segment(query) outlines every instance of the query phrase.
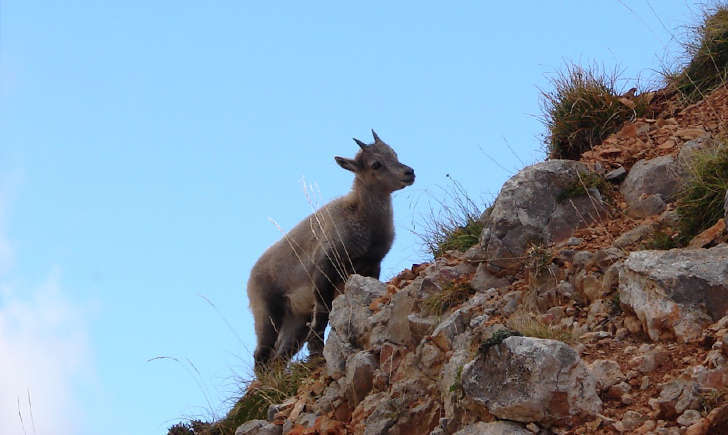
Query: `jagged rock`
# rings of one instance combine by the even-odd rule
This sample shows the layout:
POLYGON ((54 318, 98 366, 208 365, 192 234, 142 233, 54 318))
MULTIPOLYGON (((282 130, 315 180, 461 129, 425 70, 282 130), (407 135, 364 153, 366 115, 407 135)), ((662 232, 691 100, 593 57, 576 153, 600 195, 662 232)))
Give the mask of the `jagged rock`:
POLYGON ((346 367, 346 361, 348 357, 354 353, 354 349, 350 344, 345 342, 341 339, 336 331, 332 328, 329 332, 324 348, 323 355, 326 361, 327 373, 330 376, 335 379, 339 379, 344 375, 346 367))
POLYGON ((370 323, 375 324, 369 337, 369 345, 379 347, 386 342, 404 345, 409 344, 412 338, 408 316, 412 311, 414 304, 413 298, 408 295, 406 291, 396 292, 392 297, 391 302, 380 309, 380 311, 370 318, 370 323))
POLYGON ((235 431, 235 435, 278 435, 282 434, 282 427, 264 420, 251 420, 239 426, 235 431))
POLYGON ((654 399, 650 399, 649 403, 658 413, 658 417, 665 419, 672 419, 681 414, 688 409, 699 409, 702 402, 702 398, 698 384, 691 380, 678 378, 661 385, 661 389, 659 397, 654 399))
POLYGON ((462 373, 464 366, 470 358, 470 351, 463 349, 455 351, 452 356, 444 365, 442 369, 440 378, 438 383, 445 413, 445 417, 450 419, 456 416, 456 412, 460 409, 459 403, 460 395, 462 391, 462 373))
POLYGON ((654 346, 645 343, 641 345, 637 351, 635 356, 628 361, 629 367, 642 373, 648 373, 652 372, 659 367, 663 366, 670 361, 670 353, 660 345, 654 346))
POLYGON ((590 251, 585 250, 581 250, 574 253, 571 261, 576 268, 584 268, 591 263, 594 257, 594 253, 590 251))
POLYGON ((721 218, 712 226, 694 237, 688 244, 688 248, 704 248, 716 245, 723 240, 726 232, 726 223, 725 219, 721 218))
POLYGON ((625 376, 622 372, 618 363, 613 360, 594 360, 589 366, 589 370, 596 381, 596 385, 599 391, 604 391, 616 384, 624 380, 625 376))
POLYGON ((346 283, 344 293, 336 297, 333 302, 329 320, 332 331, 336 331, 341 341, 357 347, 364 347, 364 336, 373 326, 370 321, 373 313, 369 306, 373 300, 386 294, 386 285, 378 280, 358 275, 352 275, 346 283))
POLYGON ((455 311, 436 327, 431 336, 432 342, 434 343, 444 352, 448 351, 452 349, 452 344, 456 336, 464 331, 468 320, 461 309, 455 311))
POLYGON ((724 405, 712 410, 705 418, 704 418, 687 428, 685 435, 707 435, 728 433, 728 405, 724 405))
POLYGON ((487 408, 490 413, 499 418, 523 422, 534 422, 550 424, 570 415, 594 415, 600 411, 602 404, 596 392, 596 381, 579 357, 578 353, 560 341, 515 336, 511 336, 498 345, 492 347, 464 367, 462 375, 464 392, 474 402, 487 408))
POLYGON ((397 422, 398 416, 397 410, 393 400, 386 398, 379 403, 371 414, 366 418, 364 434, 367 435, 375 435, 386 434, 391 427, 397 422))
POLYGON ((609 289, 605 290, 602 285, 602 277, 594 273, 586 271, 582 269, 576 275, 574 279, 574 288, 590 303, 603 298, 609 293, 609 289))
POLYGON ((604 175, 605 180, 614 183, 618 183, 622 181, 626 177, 627 173, 626 169, 620 165, 619 167, 609 172, 604 175))
POLYGON ((499 288, 508 286, 510 283, 505 277, 497 277, 488 271, 486 263, 480 263, 470 283, 475 290, 487 290, 491 288, 499 288))
POLYGON ((640 160, 633 166, 622 185, 621 191, 628 206, 628 214, 637 217, 643 217, 662 213, 665 209, 667 203, 674 200, 679 184, 679 171, 674 159, 671 155, 667 155, 648 160, 640 160))
POLYGON ((678 417, 676 421, 679 425, 684 426, 690 426, 698 422, 702 418, 701 414, 697 410, 689 409, 684 412, 678 417))
POLYGON ((684 343, 700 337, 705 326, 725 315, 728 310, 728 245, 722 245, 709 249, 657 251, 633 251, 620 269, 619 284, 620 303, 627 309, 635 313, 650 338, 655 341, 673 336, 684 343))
POLYGON ((531 243, 538 242, 546 244, 555 243, 568 239, 576 229, 599 219, 605 213, 600 198, 584 195, 559 201, 559 195, 580 183, 580 176, 592 173, 586 166, 578 162, 566 160, 549 160, 525 168, 506 182, 485 219, 486 224, 481 236, 481 245, 485 251, 488 259, 488 270, 499 276, 514 272, 518 269, 522 262, 522 256, 531 243))
POLYGON ((595 253, 590 264, 597 267, 600 271, 606 270, 608 267, 617 262, 625 257, 625 255, 621 249, 614 247, 608 247, 600 250, 595 253))
POLYGON ((412 313, 407 316, 410 331, 415 342, 421 341, 425 336, 429 336, 430 334, 438 324, 437 317, 435 316, 422 317, 418 314, 412 313))
POLYGON ((522 291, 514 290, 504 295, 500 303, 500 310, 501 314, 507 317, 514 313, 517 310, 520 303, 523 292, 522 291))
POLYGON ((341 403, 343 399, 343 393, 340 386, 337 382, 330 382, 320 397, 316 401, 313 409, 317 414, 324 415, 336 409, 341 403))
POLYGON ((647 223, 638 226, 624 233, 614 241, 613 246, 620 248, 624 248, 640 241, 646 238, 654 232, 655 228, 655 223, 647 223))
POLYGON ((366 395, 371 391, 373 383, 372 381, 374 373, 378 365, 375 357, 369 351, 361 351, 349 357, 346 362, 346 373, 345 382, 346 394, 350 401, 354 406, 363 400, 366 395))
POLYGON ((643 424, 647 419, 644 415, 635 411, 629 410, 625 412, 621 421, 622 430, 627 431, 631 431, 637 428, 643 424))
POLYGON ((480 422, 465 427, 455 433, 455 435, 532 435, 532 432, 517 423, 506 421, 495 421, 490 423, 480 422))

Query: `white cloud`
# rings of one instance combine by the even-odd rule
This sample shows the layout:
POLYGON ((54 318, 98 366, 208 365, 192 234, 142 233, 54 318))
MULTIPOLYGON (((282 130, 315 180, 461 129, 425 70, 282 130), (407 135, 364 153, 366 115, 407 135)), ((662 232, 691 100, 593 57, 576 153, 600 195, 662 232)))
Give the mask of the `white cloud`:
POLYGON ((52 272, 47 281, 34 290, 29 298, 22 298, 12 288, 4 287, 0 292, 0 382, 0 426, 7 435, 21 434, 76 433, 82 417, 74 390, 79 376, 87 372, 89 355, 86 330, 83 320, 86 314, 61 293, 57 272, 52 272), (21 424, 19 412, 25 424, 21 424))
POLYGON ((28 286, 19 284, 9 278, 13 263, 13 249, 6 236, 3 219, 7 197, 3 195, 5 190, 0 187, 0 428, 3 435, 68 434, 78 433, 83 421, 81 406, 78 399, 79 381, 87 379, 90 372, 88 337, 85 319, 88 310, 72 301, 63 291, 60 284, 60 271, 54 268, 43 282, 28 286))

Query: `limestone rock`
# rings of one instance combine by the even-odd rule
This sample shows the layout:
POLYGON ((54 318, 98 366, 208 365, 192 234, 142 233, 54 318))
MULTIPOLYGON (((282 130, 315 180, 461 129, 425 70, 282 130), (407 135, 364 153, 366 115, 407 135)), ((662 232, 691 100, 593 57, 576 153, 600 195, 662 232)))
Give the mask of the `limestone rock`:
POLYGON ((264 420, 251 420, 239 426, 235 431, 235 435, 278 435, 282 434, 282 427, 264 420))
POLYGON ((658 417, 666 419, 672 419, 681 414, 686 410, 691 409, 698 410, 702 402, 702 398, 698 384, 693 381, 681 378, 677 378, 662 385, 659 397, 655 399, 650 399, 650 404, 654 409, 658 411, 658 417))
POLYGON ((560 242, 569 238, 575 230, 596 220, 605 214, 601 199, 584 195, 559 201, 559 195, 581 182, 579 177, 592 172, 582 163, 566 160, 549 160, 525 168, 505 183, 485 219, 486 224, 481 236, 481 244, 488 260, 488 270, 499 276, 515 271, 521 263, 521 257, 531 243, 538 242, 547 244, 560 242))
POLYGON ((362 347, 364 342, 364 335, 372 329, 370 321, 373 314, 369 307, 373 300, 386 294, 386 285, 376 279, 353 274, 346 283, 344 293, 336 297, 333 302, 329 320, 331 329, 337 332, 341 341, 357 347, 362 347))
POLYGON ((665 208, 666 204, 674 199, 679 186, 679 171, 674 159, 671 155, 667 155, 648 160, 640 160, 633 166, 622 185, 621 191, 628 206, 628 213, 633 216, 638 217, 660 214, 665 208))
POLYGON ((378 366, 376 358, 369 352, 365 351, 361 351, 348 358, 346 362, 346 372, 345 383, 346 393, 351 402, 354 406, 363 400, 363 398, 372 390, 374 372, 378 366))
POLYGON ((578 353, 560 341, 515 336, 511 336, 498 345, 491 347, 485 355, 481 354, 464 367, 462 375, 464 392, 474 402, 487 408, 490 413, 499 418, 523 422, 553 423, 564 417, 575 415, 596 415, 603 405, 596 392, 596 381, 579 357, 578 353))
POLYGON ((532 435, 532 432, 520 425, 516 423, 508 421, 496 421, 488 423, 480 422, 465 427, 455 433, 455 435, 532 435))
POLYGON ((590 372, 595 378, 597 387, 599 391, 604 391, 616 384, 624 380, 625 376, 622 372, 618 363, 614 361, 599 359, 601 360, 596 360, 589 365, 590 372))
POLYGON ((621 268, 619 276, 619 294, 622 305, 636 314, 650 338, 655 341, 673 336, 683 342, 688 342, 699 338, 705 326, 722 317, 728 312, 728 245, 720 245, 710 249, 687 249, 664 251, 642 251, 632 252, 621 268))
POLYGON ((339 336, 336 330, 332 328, 329 332, 324 348, 323 355, 326 361, 327 373, 330 376, 335 379, 339 379, 344 375, 346 367, 346 361, 349 356, 354 353, 354 349, 350 344, 343 341, 339 336))

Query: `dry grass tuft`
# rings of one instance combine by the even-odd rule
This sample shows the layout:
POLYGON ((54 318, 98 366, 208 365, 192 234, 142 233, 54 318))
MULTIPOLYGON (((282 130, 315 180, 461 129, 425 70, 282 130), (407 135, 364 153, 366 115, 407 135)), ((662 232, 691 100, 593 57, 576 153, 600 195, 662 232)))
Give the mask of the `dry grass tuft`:
POLYGON ((582 153, 598 145, 611 134, 617 131, 626 122, 644 115, 648 110, 651 94, 647 93, 628 97, 621 94, 617 87, 620 77, 618 70, 608 72, 596 67, 587 68, 569 63, 564 70, 550 79, 553 90, 541 92, 542 114, 541 118, 548 131, 545 140, 548 150, 549 159, 569 159, 578 160, 582 153))

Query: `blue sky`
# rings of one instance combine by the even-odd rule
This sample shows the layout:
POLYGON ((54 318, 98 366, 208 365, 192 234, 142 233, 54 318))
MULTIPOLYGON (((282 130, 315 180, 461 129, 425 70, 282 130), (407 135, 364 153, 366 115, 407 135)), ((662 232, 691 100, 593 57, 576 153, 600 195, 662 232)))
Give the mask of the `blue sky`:
POLYGON ((221 416, 236 389, 235 376, 248 376, 255 340, 243 285, 256 258, 281 235, 271 220, 288 229, 311 211, 301 181, 314 184, 322 202, 347 192, 353 177, 334 164, 334 155, 351 156, 357 151, 352 136, 368 141, 373 127, 418 174, 415 185, 394 195, 397 239, 382 268, 385 279, 425 257, 413 230, 451 174, 474 198, 491 199, 506 179, 523 166, 543 159, 538 87, 548 89, 546 77, 570 61, 622 66, 625 78, 652 81, 663 62, 679 53, 674 37, 684 34, 679 26, 695 23, 701 11, 697 3, 673 0, 521 2, 459 2, 457 8, 437 2, 368 2, 355 5, 339 2, 197 2, 9 1, 0 2, 0 373, 0 433, 39 433, 108 434, 159 434, 180 418, 221 416))

